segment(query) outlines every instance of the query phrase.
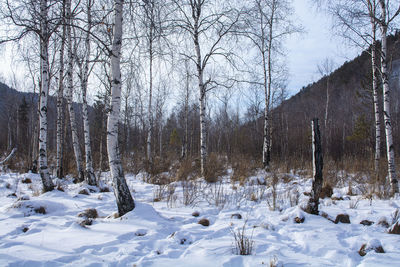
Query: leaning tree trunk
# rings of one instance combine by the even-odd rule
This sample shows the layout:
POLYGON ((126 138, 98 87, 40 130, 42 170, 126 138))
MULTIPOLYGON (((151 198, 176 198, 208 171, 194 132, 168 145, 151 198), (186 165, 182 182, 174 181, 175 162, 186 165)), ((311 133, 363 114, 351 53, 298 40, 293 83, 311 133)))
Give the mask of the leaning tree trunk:
POLYGON ((39 122, 40 126, 39 139, 39 162, 40 174, 42 181, 43 185, 43 189, 45 192, 50 191, 54 189, 54 185, 50 177, 47 162, 47 104, 49 88, 49 75, 48 52, 49 32, 48 34, 47 15, 48 9, 46 0, 40 0, 40 16, 41 20, 40 31, 40 55, 41 77, 41 92, 39 114, 39 122))
POLYGON ((79 141, 77 129, 76 118, 74 109, 73 104, 73 60, 74 54, 73 56, 72 40, 71 25, 72 21, 71 6, 71 0, 67 0, 66 3, 67 23, 68 25, 66 29, 67 33, 68 41, 68 61, 67 80, 68 84, 66 97, 68 106, 70 123, 73 147, 78 175, 78 179, 80 182, 84 181, 84 173, 82 163, 82 156, 79 144, 79 141))
POLYGON ((121 98, 121 74, 120 63, 122 39, 122 22, 123 0, 115 0, 114 11, 114 17, 115 21, 114 24, 112 48, 111 59, 112 80, 110 112, 108 117, 107 128, 107 144, 109 163, 111 173, 113 182, 114 193, 115 195, 118 208, 119 216, 121 216, 134 209, 135 205, 124 176, 118 144, 118 124, 120 112, 121 98))
POLYGON ((63 0, 62 13, 63 26, 62 29, 61 46, 59 51, 60 59, 59 82, 59 86, 57 94, 57 123, 56 146, 56 167, 57 177, 60 178, 64 177, 63 170, 63 115, 64 111, 63 107, 64 93, 64 59, 65 37, 66 26, 65 23, 65 0, 63 0))
POLYGON ((93 163, 91 147, 90 129, 89 122, 87 103, 87 91, 88 83, 90 51, 91 51, 90 46, 91 19, 91 5, 93 4, 88 0, 87 7, 88 30, 87 32, 85 41, 86 49, 85 61, 83 66, 81 69, 81 79, 82 99, 83 103, 82 104, 82 108, 84 128, 84 138, 85 150, 86 176, 86 180, 89 185, 96 185, 96 179, 93 168, 93 163))
MULTIPOLYGON (((391 195, 398 193, 398 182, 396 177, 394 157, 394 149, 392 131, 390 111, 390 92, 387 65, 387 24, 383 21, 380 26, 381 30, 382 47, 381 50, 381 71, 383 87, 384 111, 384 118, 386 138, 387 157, 388 165, 388 170, 389 178, 391 185, 391 195)), ((386 18, 385 8, 382 8, 382 17, 386 18)))
POLYGON ((314 179, 313 179, 311 196, 309 201, 308 208, 309 213, 313 214, 318 215, 319 211, 318 212, 319 199, 322 188, 323 180, 322 172, 323 168, 323 160, 321 142, 320 132, 319 128, 318 119, 314 118, 312 121, 312 141, 313 163, 313 173, 314 179))

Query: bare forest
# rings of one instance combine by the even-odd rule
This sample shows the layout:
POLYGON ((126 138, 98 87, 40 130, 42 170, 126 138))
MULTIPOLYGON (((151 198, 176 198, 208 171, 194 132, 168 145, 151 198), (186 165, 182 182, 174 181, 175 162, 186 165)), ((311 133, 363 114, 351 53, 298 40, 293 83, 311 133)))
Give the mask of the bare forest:
POLYGON ((326 266, 387 265, 400 260, 399 241, 389 234, 400 234, 400 200, 398 180, 400 140, 400 2, 392 0, 311 1, 273 0, 222 1, 206 0, 80 0, 0 0, 0 57, 13 57, 18 64, 18 69, 0 62, 3 72, 0 76, 0 187, 1 210, 0 224, 7 223, 0 237, 0 265, 51 266, 69 264, 83 266, 97 264, 128 266, 265 266, 305 265, 326 266), (295 90, 287 85, 295 77, 287 65, 291 38, 306 38, 308 29, 296 16, 299 5, 331 21, 330 35, 359 53, 339 66, 333 54, 326 54, 323 61, 297 62, 302 66, 315 69, 316 81, 295 90), (67 240, 65 249, 43 252, 61 240, 67 240), (28 244, 40 241, 43 247, 32 250, 28 244), (338 236, 336 240, 320 242, 332 235, 338 236), (11 256, 16 251, 26 251, 24 255, 11 256), (79 251, 83 256, 72 255, 70 251, 79 251), (241 259, 238 255, 253 255, 241 259))

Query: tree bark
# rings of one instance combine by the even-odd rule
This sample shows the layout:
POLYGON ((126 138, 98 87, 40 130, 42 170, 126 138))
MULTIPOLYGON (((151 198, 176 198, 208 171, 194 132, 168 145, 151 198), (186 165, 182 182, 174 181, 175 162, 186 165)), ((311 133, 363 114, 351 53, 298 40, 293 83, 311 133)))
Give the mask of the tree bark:
POLYGON ((74 57, 72 43, 72 39, 71 26, 72 22, 71 5, 71 0, 66 0, 66 7, 67 25, 66 30, 68 41, 68 59, 67 80, 68 84, 66 97, 68 106, 70 123, 72 139, 73 148, 74 152, 77 171, 78 175, 78 179, 80 182, 84 181, 84 173, 82 163, 82 156, 79 144, 79 139, 77 129, 76 121, 76 117, 73 105, 73 63, 74 57))
POLYGON ((374 168, 376 177, 378 176, 379 170, 380 155, 381 153, 380 148, 381 144, 381 140, 380 117, 379 103, 378 92, 378 72, 376 58, 376 27, 375 20, 371 19, 373 39, 373 43, 371 47, 371 63, 372 67, 373 85, 372 83, 373 91, 373 100, 375 119, 375 147, 374 168))
POLYGON ((65 37, 66 26, 65 21, 65 0, 63 0, 62 5, 62 33, 61 46, 59 52, 60 59, 59 82, 59 86, 57 94, 57 124, 56 145, 57 149, 56 156, 56 169, 57 177, 61 179, 64 175, 63 170, 63 122, 64 118, 63 117, 64 111, 63 107, 64 95, 64 59, 65 37))
POLYGON ((109 163, 112 178, 113 182, 114 194, 116 198, 116 202, 118 207, 119 217, 134 209, 135 205, 124 176, 118 144, 118 125, 121 101, 121 74, 120 63, 122 39, 122 26, 123 0, 115 0, 114 11, 114 25, 112 46, 111 59, 112 80, 111 95, 110 111, 107 124, 107 144, 109 163))
POLYGON ((317 117, 312 120, 312 139, 313 161, 313 175, 314 177, 312 187, 311 197, 309 201, 309 205, 308 208, 310 213, 313 214, 318 215, 319 211, 318 212, 319 199, 322 187, 323 181, 323 177, 322 173, 323 167, 323 160, 321 142, 320 131, 317 117))
POLYGON ((40 53, 41 79, 41 94, 40 98, 39 119, 40 128, 39 137, 39 162, 40 174, 42 181, 43 185, 43 189, 45 192, 50 191, 54 189, 54 185, 51 179, 48 168, 47 161, 47 104, 49 88, 49 80, 48 47, 49 39, 48 24, 48 20, 47 16, 48 12, 47 0, 41 0, 40 3, 40 53))
POLYGON ((385 1, 379 0, 382 14, 382 19, 380 23, 381 37, 382 46, 381 51, 381 71, 383 87, 383 97, 384 103, 383 110, 385 127, 386 139, 386 147, 388 167, 388 172, 389 178, 391 185, 391 194, 393 195, 399 192, 398 185, 398 181, 396 177, 394 157, 394 149, 392 131, 390 111, 390 91, 388 75, 387 64, 387 29, 388 27, 387 22, 387 18, 385 1))
POLYGON ((199 41, 199 32, 198 34, 199 27, 200 9, 200 8, 193 12, 194 26, 194 35, 193 37, 196 54, 196 63, 198 80, 199 92, 200 119, 200 145, 201 167, 201 174, 205 176, 207 153, 206 130, 206 109, 205 105, 206 95, 206 89, 204 84, 203 75, 203 69, 201 53, 199 41))
POLYGON ((81 69, 81 79, 82 99, 83 103, 82 104, 82 108, 84 127, 84 136, 85 152, 86 174, 86 180, 89 185, 96 185, 96 179, 93 168, 93 163, 91 147, 90 129, 89 122, 87 103, 87 93, 89 70, 89 62, 91 49, 90 48, 90 43, 91 21, 91 10, 92 2, 89 0, 87 4, 87 8, 88 30, 86 36, 85 43, 86 49, 85 59, 83 65, 81 69))

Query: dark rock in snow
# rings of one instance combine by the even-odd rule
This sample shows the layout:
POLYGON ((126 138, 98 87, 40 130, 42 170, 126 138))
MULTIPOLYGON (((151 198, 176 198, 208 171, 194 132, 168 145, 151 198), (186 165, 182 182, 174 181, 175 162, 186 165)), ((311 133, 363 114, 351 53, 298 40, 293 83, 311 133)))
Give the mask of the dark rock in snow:
POLYGON ((234 214, 233 215, 232 213, 231 218, 236 219, 242 219, 242 218, 241 214, 237 213, 234 214))
POLYGON ((365 226, 369 226, 373 224, 374 224, 374 222, 367 220, 363 220, 359 223, 365 226))

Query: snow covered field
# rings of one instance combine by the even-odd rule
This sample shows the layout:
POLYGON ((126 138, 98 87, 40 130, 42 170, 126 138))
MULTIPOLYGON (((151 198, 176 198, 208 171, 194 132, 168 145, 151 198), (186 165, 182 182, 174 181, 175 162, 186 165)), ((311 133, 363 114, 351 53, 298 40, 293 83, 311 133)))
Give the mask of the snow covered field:
POLYGON ((302 193, 311 191, 311 179, 287 174, 288 179, 276 185, 276 211, 271 210, 274 195, 272 188, 257 184, 257 179, 262 182, 263 173, 251 178, 247 186, 232 185, 226 177, 222 183, 208 185, 199 181, 184 191, 179 183, 168 187, 143 183, 143 174, 126 176, 136 203, 136 209, 121 218, 113 218, 117 209, 113 192, 98 192, 97 188, 91 188, 81 184, 73 184, 70 179, 58 181, 64 190, 40 194, 41 183, 39 175, 3 173, 0 177, 0 266, 221 266, 268 266, 272 263, 279 266, 400 266, 400 235, 387 234, 387 226, 377 223, 385 220, 391 224, 394 211, 400 206, 400 198, 388 200, 366 199, 361 196, 347 196, 348 188, 334 189, 336 200, 329 198, 321 200, 320 210, 326 213, 325 217, 306 214, 300 208, 309 198, 302 193), (245 223, 245 235, 254 241, 252 255, 246 256, 235 255, 233 234, 242 228, 245 223), (369 252, 363 257, 358 253, 361 246, 365 243, 382 245, 385 253, 369 252), (98 218, 85 220, 88 225, 80 226, 85 217, 77 215, 89 208, 97 209, 98 218), (349 214, 350 224, 332 222, 338 214, 349 214), (199 219, 209 219, 209 227, 198 224, 199 219), (360 224, 363 219, 374 222, 370 227, 360 224), (183 193, 187 192, 185 201, 194 202, 186 207, 183 203, 183 193), (295 217, 304 218, 304 223, 295 223, 295 217), (87 195, 78 193, 85 188, 91 192, 87 195), (32 183, 21 183, 26 178, 32 179, 32 183), (191 216, 197 210, 199 217, 191 216))

